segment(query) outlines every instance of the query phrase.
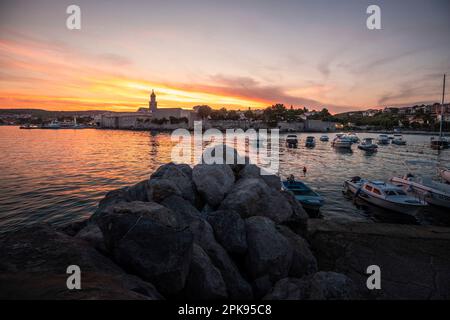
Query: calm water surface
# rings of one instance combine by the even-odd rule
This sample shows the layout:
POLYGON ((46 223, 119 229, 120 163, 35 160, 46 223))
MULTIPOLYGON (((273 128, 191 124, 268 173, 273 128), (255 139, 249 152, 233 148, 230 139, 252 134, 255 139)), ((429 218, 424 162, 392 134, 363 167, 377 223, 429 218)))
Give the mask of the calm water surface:
MULTIPOLYGON (((87 217, 93 213, 99 200, 110 190, 136 183, 146 178, 162 164, 170 161, 172 143, 169 134, 153 134, 145 132, 88 129, 80 130, 21 130, 17 127, 0 127, 0 232, 39 222, 47 222, 57 225, 61 225, 87 217)), ((426 210, 416 218, 400 215, 361 203, 355 203, 341 193, 343 180, 356 175, 373 179, 387 179, 395 175, 403 175, 406 171, 403 161, 407 159, 419 159, 434 160, 445 166, 450 164, 450 150, 439 152, 429 149, 429 136, 405 135, 407 146, 380 146, 377 153, 369 155, 353 146, 353 152, 342 153, 331 148, 330 143, 317 141, 316 147, 312 149, 302 147, 307 134, 301 133, 299 149, 286 149, 281 141, 280 148, 280 176, 285 177, 291 173, 304 180, 325 197, 326 203, 321 213, 324 219, 342 219, 417 224, 450 225, 450 214, 435 207, 426 210), (307 174, 303 178, 302 167, 307 166, 307 174)), ((435 174, 434 168, 422 168, 425 173, 435 174)), ((376 137, 372 134, 359 134, 360 137, 376 137)), ((313 134, 318 139, 322 134, 313 134)))

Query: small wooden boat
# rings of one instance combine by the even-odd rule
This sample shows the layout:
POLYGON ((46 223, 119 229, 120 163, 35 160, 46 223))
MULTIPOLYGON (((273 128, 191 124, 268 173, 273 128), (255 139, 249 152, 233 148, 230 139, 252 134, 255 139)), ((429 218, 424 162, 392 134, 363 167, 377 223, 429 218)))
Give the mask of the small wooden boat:
POLYGON ((297 200, 301 203, 304 208, 314 211, 318 211, 324 203, 324 198, 314 191, 308 186, 304 183, 298 180, 293 180, 289 179, 282 182, 282 188, 285 190, 291 191, 294 195, 297 200))

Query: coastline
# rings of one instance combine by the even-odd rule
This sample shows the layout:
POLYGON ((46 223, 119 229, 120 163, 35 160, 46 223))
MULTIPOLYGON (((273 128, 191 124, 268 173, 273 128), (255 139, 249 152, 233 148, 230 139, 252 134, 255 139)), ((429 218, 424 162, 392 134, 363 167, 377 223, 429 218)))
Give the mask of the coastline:
MULTIPOLYGON (((402 130, 398 131, 392 130, 353 130, 319 131, 315 130, 307 131, 302 131, 280 130, 279 133, 314 133, 335 134, 341 132, 365 133, 382 134, 392 134, 415 135, 439 136, 439 131, 426 131, 420 130, 416 131, 412 130, 402 130)), ((106 128, 98 127, 92 126, 94 127, 72 128, 62 128, 58 129, 40 128, 34 128, 29 130, 68 130, 91 129, 104 130, 127 131, 136 131, 161 132, 171 132, 174 130, 171 128, 166 129, 162 128, 153 129, 143 128, 106 128)), ((21 127, 18 125, 0 124, 0 126, 11 127, 21 127)), ((444 137, 450 137, 450 131, 445 131, 442 133, 444 137)), ((217 129, 224 133, 227 129, 222 129, 219 127, 212 127, 213 129, 217 129)), ((190 128, 185 129, 191 132, 195 129, 190 128)), ((278 129, 276 128, 266 127, 265 129, 278 129)), ((235 128, 238 129, 246 129, 244 128, 235 128)), ((203 129, 204 131, 208 129, 203 129)))
POLYGON ((150 178, 132 186, 111 191, 100 201, 97 211, 91 218, 56 229, 39 224, 0 236, 0 251, 3 258, 0 264, 0 296, 4 299, 160 299, 193 301, 204 300, 246 300, 423 299, 450 299, 450 257, 447 250, 450 245, 450 228, 427 226, 412 226, 355 222, 336 222, 310 218, 290 193, 279 191, 280 179, 274 176, 261 176, 249 165, 197 165, 193 169, 186 165, 169 164, 160 167, 150 178), (66 266, 76 264, 82 271, 82 290, 66 290, 66 266), (369 290, 366 285, 367 267, 374 264, 380 266, 383 279, 382 290, 369 290))

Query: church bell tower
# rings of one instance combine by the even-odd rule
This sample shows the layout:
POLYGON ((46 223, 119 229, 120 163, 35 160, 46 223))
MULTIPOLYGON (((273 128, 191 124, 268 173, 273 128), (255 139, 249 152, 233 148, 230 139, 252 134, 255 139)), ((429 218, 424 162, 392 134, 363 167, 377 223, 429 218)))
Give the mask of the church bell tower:
POLYGON ((151 112, 155 112, 157 111, 157 107, 156 96, 154 92, 154 90, 152 90, 152 92, 150 96, 149 107, 149 108, 151 112))

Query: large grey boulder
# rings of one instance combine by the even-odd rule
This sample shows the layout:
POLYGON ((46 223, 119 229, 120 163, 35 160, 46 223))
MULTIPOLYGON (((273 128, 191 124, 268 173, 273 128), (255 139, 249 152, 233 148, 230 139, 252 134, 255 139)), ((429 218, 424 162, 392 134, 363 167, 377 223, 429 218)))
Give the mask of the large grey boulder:
POLYGON ((235 180, 234 173, 228 165, 224 164, 206 165, 208 164, 199 164, 194 167, 192 177, 197 190, 204 201, 213 207, 217 207, 233 186, 235 180))
POLYGON ((106 253, 107 251, 104 240, 103 234, 97 224, 93 222, 89 222, 88 224, 77 233, 76 232, 75 238, 81 239, 87 242, 93 247, 103 253, 106 253))
POLYGON ((173 214, 171 210, 167 208, 162 205, 155 202, 148 202, 134 201, 132 202, 122 202, 112 206, 110 206, 105 210, 105 214, 116 214, 125 218, 130 218, 126 215, 130 214, 130 217, 136 217, 134 216, 143 217, 147 217, 159 222, 164 225, 172 227, 177 227, 179 224, 177 220, 177 216, 173 214))
POLYGON ((121 188, 113 190, 112 190, 106 193, 105 197, 100 200, 99 202, 98 209, 92 218, 96 218, 95 216, 101 213, 101 211, 111 205, 113 205, 121 202, 125 202, 129 201, 129 199, 127 191, 128 187, 123 187, 125 188, 121 188))
POLYGON ((237 181, 233 188, 228 194, 220 205, 220 209, 227 210, 233 210, 239 213, 244 218, 255 216, 264 216, 269 218, 277 223, 281 223, 287 221, 292 218, 293 213, 293 209, 288 199, 281 194, 281 192, 267 186, 261 179, 255 178, 244 178, 237 181))
POLYGON ((149 180, 144 180, 134 185, 129 187, 126 189, 127 197, 127 201, 149 201, 148 196, 149 180))
POLYGON ((262 300, 306 300, 309 298, 310 290, 310 286, 309 281, 305 281, 304 279, 294 278, 283 278, 276 283, 272 289, 262 300))
POLYGON ((110 191, 106 194, 104 198, 100 200, 99 204, 99 208, 102 209, 120 202, 143 201, 149 201, 148 196, 149 180, 144 180, 134 185, 129 187, 120 188, 110 191))
POLYGON ((97 222, 104 235, 106 246, 116 262, 127 270, 153 283, 162 294, 166 296, 176 295, 183 289, 189 269, 192 253, 193 237, 191 231, 187 228, 179 228, 175 218, 169 209, 154 203, 145 203, 146 205, 151 204, 154 208, 144 207, 142 202, 135 206, 128 208, 122 204, 119 209, 114 208, 99 218, 97 222))
POLYGON ((102 215, 105 210, 108 210, 109 207, 121 203, 125 202, 142 201, 149 201, 153 199, 149 198, 149 191, 150 187, 149 184, 149 180, 144 180, 134 185, 129 187, 125 187, 117 189, 107 192, 104 198, 99 201, 98 209, 96 211, 90 218, 91 221, 96 221, 97 218, 102 215))
POLYGON ((316 259, 312 253, 306 240, 292 231, 286 226, 278 225, 277 229, 290 243, 293 249, 293 253, 292 264, 289 273, 289 277, 301 278, 302 276, 314 273, 318 271, 317 263, 316 259))
POLYGON ((333 272, 318 272, 312 275, 304 277, 300 279, 296 278, 284 278, 277 282, 271 292, 264 297, 264 300, 347 300, 357 298, 354 285, 351 279, 346 276, 345 275, 333 272))
POLYGON ((200 163, 205 164, 228 164, 235 174, 238 174, 239 172, 245 165, 251 163, 248 157, 240 155, 235 148, 229 146, 225 144, 216 144, 218 145, 211 146, 207 148, 203 151, 202 156, 200 163), (218 160, 211 162, 209 160, 218 160))
POLYGON ((220 210, 214 212, 208 213, 207 220, 211 225, 214 230, 214 233, 217 240, 229 253, 236 254, 244 254, 247 249, 247 245, 245 223, 238 213, 231 211, 220 210))
POLYGON ((193 250, 193 254, 189 272, 186 282, 185 290, 186 298, 190 300, 215 300, 228 298, 227 291, 225 283, 220 272, 211 261, 209 257, 199 245, 194 244, 193 250))
POLYGON ((170 181, 176 185, 180 191, 183 198, 189 201, 194 204, 196 200, 195 186, 192 181, 192 169, 188 165, 184 164, 178 164, 171 163, 160 166, 151 176, 150 181, 160 179, 166 179, 170 181))
POLYGON ((244 178, 260 178, 270 187, 276 190, 280 190, 281 188, 281 182, 280 177, 277 176, 272 174, 268 174, 268 172, 263 168, 256 166, 258 165, 252 164, 246 164, 239 172, 238 177, 239 179, 244 178))
POLYGON ((354 284, 350 278, 343 274, 338 273, 334 272, 318 272, 311 277, 310 284, 310 294, 309 298, 313 300, 347 300, 355 298, 355 288, 354 284))
POLYGON ((189 226, 192 222, 202 218, 201 214, 191 203, 180 196, 176 195, 172 195, 164 199, 161 204, 172 211, 176 216, 179 223, 183 226, 189 226))
POLYGON ((288 202, 291 207, 292 211, 292 214, 288 220, 288 222, 297 226, 301 230, 306 228, 307 221, 309 217, 307 213, 303 208, 299 201, 296 199, 292 192, 284 190, 283 191, 282 189, 281 194, 288 202))
POLYGON ((278 232, 274 223, 269 219, 265 217, 251 217, 246 220, 247 243, 248 247, 246 259, 246 268, 252 278, 255 279, 268 275, 271 282, 274 283, 279 280, 288 276, 292 261, 293 254, 293 250, 289 241, 278 232))
POLYGON ((6 235, 0 239, 0 299, 131 299, 163 299, 151 283, 142 280, 126 273, 122 269, 81 239, 72 237, 44 225, 29 226, 6 235), (70 274, 66 273, 67 268, 72 265, 79 266, 81 273, 81 290, 71 290, 67 288, 66 282, 70 274))
POLYGON ((249 283, 244 279, 236 265, 227 253, 226 251, 215 239, 213 230, 210 224, 205 219, 196 219, 190 225, 190 229, 194 235, 195 243, 202 247, 203 250, 207 253, 214 265, 220 272, 226 285, 228 295, 230 299, 240 300, 245 299, 245 300, 252 299, 253 295, 252 289, 249 283))
POLYGON ((153 179, 149 181, 149 187, 147 192, 149 201, 154 201, 160 203, 165 199, 173 195, 182 196, 182 192, 177 184, 173 181, 169 179, 161 178, 156 178, 158 179, 153 179))

